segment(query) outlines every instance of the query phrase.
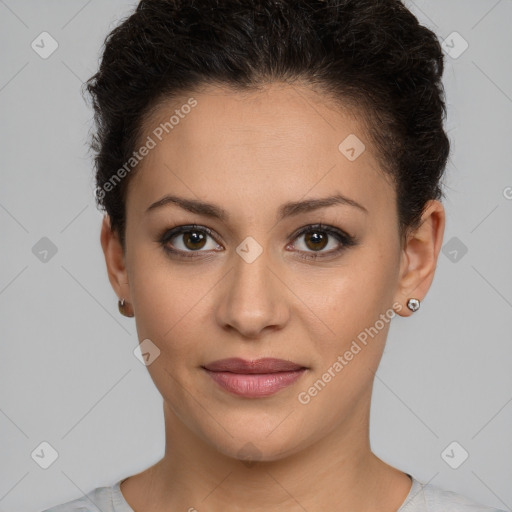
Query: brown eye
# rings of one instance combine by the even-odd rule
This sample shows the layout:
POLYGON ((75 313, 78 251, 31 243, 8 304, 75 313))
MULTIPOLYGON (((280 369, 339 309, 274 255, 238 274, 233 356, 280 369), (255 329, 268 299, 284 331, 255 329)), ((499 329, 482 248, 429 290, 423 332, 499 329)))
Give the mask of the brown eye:
MULTIPOLYGON (((303 243, 291 244, 294 250, 299 253, 299 257, 305 259, 312 259, 335 256, 349 247, 357 244, 356 239, 338 228, 318 224, 306 226, 291 240, 299 240, 303 237, 303 243), (331 250, 323 250, 329 247, 331 250)), ((172 228, 159 237, 159 242, 165 251, 174 256, 191 258, 200 256, 200 253, 207 253, 211 251, 217 251, 222 248, 216 241, 212 230, 206 227, 194 225, 188 225, 172 228), (209 237, 212 240, 208 248, 209 237)))
POLYGON ((294 243, 293 246, 299 253, 299 257, 306 259, 314 259, 324 257, 331 257, 340 253, 349 247, 357 244, 356 239, 335 227, 319 224, 308 226, 300 231, 293 240, 299 240, 303 236, 304 244, 298 244, 294 243), (330 245, 330 250, 323 250, 330 245))
POLYGON ((195 250, 203 248, 205 244, 206 240, 206 236, 199 231, 190 231, 182 233, 184 244, 188 249, 195 250))
POLYGON ((314 230, 316 231, 312 231, 305 235, 305 242, 307 247, 315 251, 318 250, 322 250, 326 246, 328 242, 328 238, 325 234, 320 231, 314 230))
POLYGON ((194 225, 180 226, 167 231, 160 239, 160 242, 166 251, 176 254, 180 253, 186 256, 194 256, 193 252, 208 252, 202 249, 214 250, 218 248, 218 244, 214 243, 213 234, 211 230, 205 227, 198 228, 194 225), (208 248, 208 238, 213 240, 208 248))

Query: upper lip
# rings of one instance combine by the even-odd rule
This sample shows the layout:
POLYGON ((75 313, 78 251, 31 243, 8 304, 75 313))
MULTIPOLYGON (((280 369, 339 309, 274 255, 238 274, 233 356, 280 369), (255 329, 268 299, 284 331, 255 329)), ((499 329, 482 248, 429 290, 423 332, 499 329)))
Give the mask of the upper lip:
POLYGON ((240 358, 229 358, 212 362, 204 366, 207 370, 214 371, 223 371, 242 374, 274 373, 288 371, 294 371, 302 369, 304 367, 291 361, 272 358, 263 358, 251 361, 240 358))

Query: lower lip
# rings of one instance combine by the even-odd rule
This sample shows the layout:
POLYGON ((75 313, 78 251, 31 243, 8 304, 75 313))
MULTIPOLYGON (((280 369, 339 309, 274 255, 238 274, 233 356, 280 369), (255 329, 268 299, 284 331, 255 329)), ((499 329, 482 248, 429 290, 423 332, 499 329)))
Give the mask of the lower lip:
POLYGON ((265 374, 239 374, 228 372, 221 372, 204 369, 212 379, 224 389, 236 395, 251 398, 263 397, 272 395, 280 390, 289 386, 299 379, 307 369, 304 368, 300 370, 265 374))

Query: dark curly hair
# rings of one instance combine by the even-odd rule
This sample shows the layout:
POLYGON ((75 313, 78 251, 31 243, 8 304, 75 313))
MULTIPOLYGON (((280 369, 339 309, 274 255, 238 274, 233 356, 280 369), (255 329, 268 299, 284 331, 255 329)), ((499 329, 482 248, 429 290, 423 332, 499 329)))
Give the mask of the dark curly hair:
POLYGON ((273 81, 304 84, 322 92, 334 103, 353 110, 365 128, 366 134, 376 150, 382 170, 391 178, 396 188, 399 231, 403 242, 406 231, 417 227, 428 200, 443 197, 440 183, 450 151, 450 144, 442 125, 446 112, 442 79, 444 55, 436 35, 418 22, 417 18, 398 0, 141 0, 132 15, 125 19, 106 37, 99 71, 84 84, 92 99, 96 129, 89 144, 95 152, 97 206, 109 214, 112 229, 117 231, 124 249, 125 237, 125 201, 129 176, 117 183, 111 181, 114 175, 131 157, 141 141, 145 120, 163 102, 214 84, 240 91, 256 90, 273 81))

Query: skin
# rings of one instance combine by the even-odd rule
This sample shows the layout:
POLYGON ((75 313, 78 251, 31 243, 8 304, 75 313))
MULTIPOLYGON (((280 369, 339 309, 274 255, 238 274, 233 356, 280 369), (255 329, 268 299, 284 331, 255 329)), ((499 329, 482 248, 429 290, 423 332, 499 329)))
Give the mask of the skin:
MULTIPOLYGON (((297 396, 311 387, 363 331, 388 311, 407 318, 412 312, 405 306, 410 296, 423 300, 432 282, 444 232, 445 218, 442 203, 430 200, 424 211, 421 226, 401 245, 393 184, 383 172, 357 115, 334 108, 327 98, 305 86, 272 83, 259 92, 242 93, 211 85, 192 95, 198 104, 144 159, 130 178, 126 203, 126 252, 105 216, 100 234, 110 282, 118 295, 134 313, 139 341, 149 338, 160 350, 160 355, 146 368, 163 398, 166 442, 165 455, 157 464, 123 481, 121 491, 135 512, 187 510, 210 511, 397 511, 409 492, 412 483, 408 476, 372 453, 369 441, 369 413, 374 376, 380 362, 390 323, 386 324, 307 404, 300 403, 297 396), (272 357, 290 360, 309 368, 297 382, 269 397, 255 399, 233 396, 218 386, 200 366, 227 357, 257 358, 272 357), (342 245, 330 234, 327 245, 308 243, 308 234, 292 238, 300 228, 317 223, 336 227, 357 238, 357 245, 345 247, 340 253, 313 260, 300 259, 300 255, 326 254, 342 245), (172 227, 194 223, 212 229, 217 239, 207 236, 205 244, 190 243, 182 233, 171 240, 175 248, 198 256, 187 260, 167 255, 158 236, 172 227), (324 197, 339 193, 363 205, 367 212, 346 204, 329 206, 276 221, 278 208, 285 202, 324 197), (147 208, 167 194, 214 203, 228 212, 229 220, 221 221, 169 205, 146 212, 147 208), (355 161, 348 160, 337 147, 349 134, 355 134, 367 147, 355 161), (235 250, 247 236, 253 237, 264 251, 249 264, 235 250), (250 441, 256 462, 248 464, 243 455, 250 441)), ((159 106, 146 124, 143 140, 189 98, 159 106)))

